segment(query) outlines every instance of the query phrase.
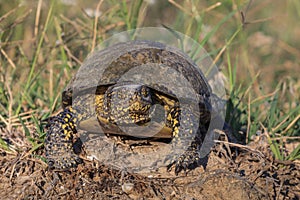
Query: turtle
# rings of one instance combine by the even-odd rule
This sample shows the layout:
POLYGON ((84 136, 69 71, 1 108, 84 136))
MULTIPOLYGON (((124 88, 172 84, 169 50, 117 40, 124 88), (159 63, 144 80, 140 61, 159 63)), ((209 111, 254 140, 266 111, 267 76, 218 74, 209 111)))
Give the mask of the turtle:
POLYGON ((174 169, 176 175, 183 170, 194 168, 198 166, 200 157, 199 150, 202 144, 212 117, 212 105, 211 100, 212 90, 203 73, 191 58, 185 53, 177 48, 159 42, 143 40, 136 40, 114 44, 109 47, 95 51, 85 60, 75 75, 62 93, 62 111, 49 119, 44 143, 47 162, 50 169, 65 170, 75 167, 82 162, 74 147, 78 129, 95 132, 99 129, 104 130, 108 136, 114 134, 136 140, 139 136, 131 137, 118 128, 119 125, 136 126, 145 126, 152 120, 157 104, 163 109, 162 116, 164 124, 162 131, 148 138, 168 138, 176 141, 175 144, 183 143, 181 138, 192 138, 188 144, 185 152, 172 160, 168 166, 168 170, 174 169))

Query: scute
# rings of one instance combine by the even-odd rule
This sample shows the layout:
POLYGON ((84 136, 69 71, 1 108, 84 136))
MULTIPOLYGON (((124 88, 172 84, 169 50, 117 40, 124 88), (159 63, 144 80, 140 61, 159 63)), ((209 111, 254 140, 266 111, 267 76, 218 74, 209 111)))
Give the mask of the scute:
POLYGON ((184 53, 178 49, 158 42, 146 41, 129 41, 131 42, 120 43, 93 53, 87 58, 80 68, 75 76, 63 92, 63 105, 65 106, 71 103, 71 96, 77 96, 89 90, 92 92, 98 87, 115 84, 118 82, 125 82, 134 79, 135 82, 149 86, 156 90, 168 95, 186 98, 190 97, 192 92, 204 96, 209 97, 211 93, 211 89, 203 74, 196 64, 184 53), (186 81, 182 81, 177 86, 175 80, 181 80, 186 79, 186 81), (156 74, 150 74, 154 72, 156 74))

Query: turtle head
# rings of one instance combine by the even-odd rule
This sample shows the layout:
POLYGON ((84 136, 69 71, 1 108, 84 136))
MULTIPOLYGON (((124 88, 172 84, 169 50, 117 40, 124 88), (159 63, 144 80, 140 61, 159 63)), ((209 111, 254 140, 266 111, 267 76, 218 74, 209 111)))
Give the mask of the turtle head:
POLYGON ((146 123, 150 121, 151 106, 153 105, 153 97, 151 89, 147 85, 133 84, 123 84, 118 84, 110 86, 105 93, 104 98, 104 106, 110 120, 116 123, 123 124, 142 124, 146 123))

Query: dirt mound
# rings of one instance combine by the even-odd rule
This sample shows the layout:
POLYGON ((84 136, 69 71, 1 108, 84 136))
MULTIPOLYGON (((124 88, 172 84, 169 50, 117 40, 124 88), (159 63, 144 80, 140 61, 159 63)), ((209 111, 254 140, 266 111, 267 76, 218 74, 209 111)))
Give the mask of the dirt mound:
MULTIPOLYGON (((146 175, 134 174, 104 166, 95 161, 86 161, 76 169, 66 172, 56 172, 47 170, 46 164, 38 158, 39 155, 15 155, 2 151, 0 158, 0 163, 1 169, 0 174, 1 180, 0 191, 1 199, 120 199, 237 199, 299 199, 300 187, 299 163, 295 162, 279 162, 273 159, 267 144, 262 145, 263 139, 249 146, 241 146, 237 145, 234 149, 225 142, 221 142, 217 144, 209 155, 205 169, 201 166, 186 173, 181 173, 176 177, 173 172, 168 172, 164 169, 156 173, 146 175)), ((38 154, 43 155, 43 149, 42 148, 38 154)))

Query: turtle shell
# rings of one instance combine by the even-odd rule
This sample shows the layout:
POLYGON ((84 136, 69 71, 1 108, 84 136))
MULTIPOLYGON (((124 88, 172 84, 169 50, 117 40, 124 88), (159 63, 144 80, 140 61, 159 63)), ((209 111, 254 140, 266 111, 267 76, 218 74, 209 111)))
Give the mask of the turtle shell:
POLYGON ((63 107, 71 104, 72 97, 80 95, 83 92, 96 90, 97 87, 112 85, 118 83, 122 83, 131 82, 139 84, 144 84, 164 94, 181 98, 197 98, 201 96, 209 97, 211 93, 211 89, 205 77, 200 69, 190 57, 177 48, 157 42, 137 40, 123 43, 119 43, 104 49, 93 52, 84 62, 79 69, 76 75, 63 92, 63 107))

